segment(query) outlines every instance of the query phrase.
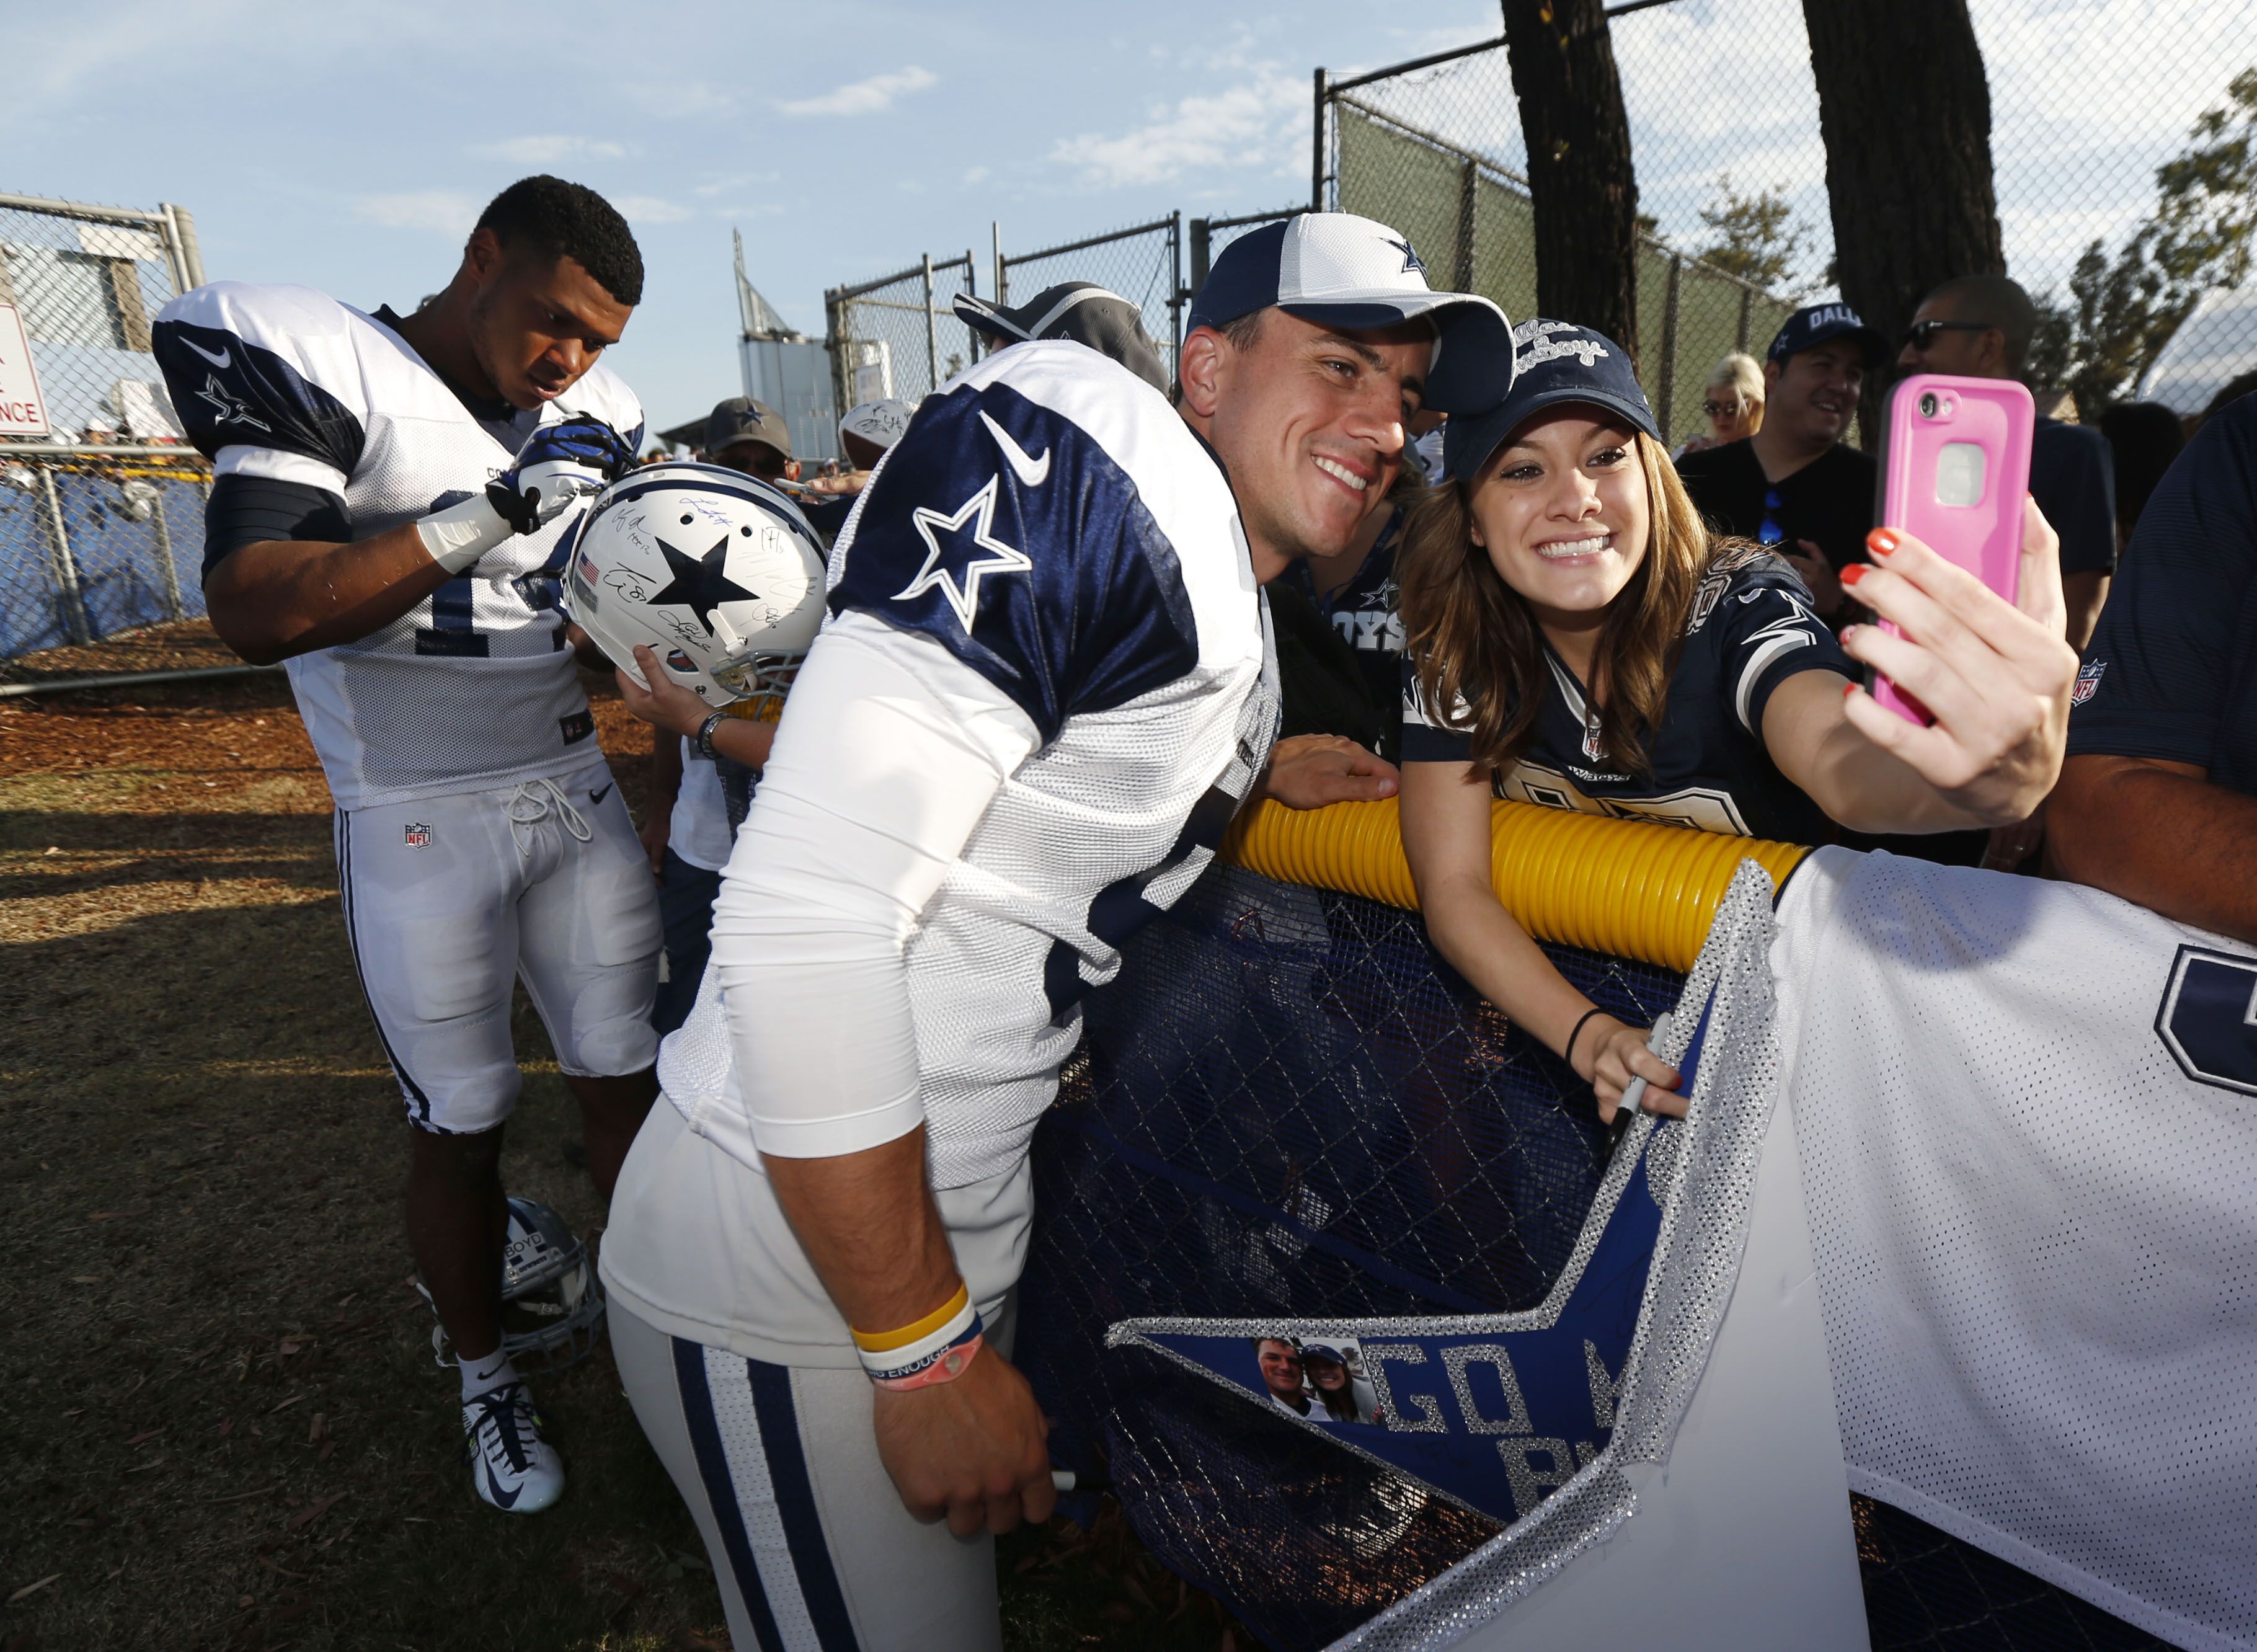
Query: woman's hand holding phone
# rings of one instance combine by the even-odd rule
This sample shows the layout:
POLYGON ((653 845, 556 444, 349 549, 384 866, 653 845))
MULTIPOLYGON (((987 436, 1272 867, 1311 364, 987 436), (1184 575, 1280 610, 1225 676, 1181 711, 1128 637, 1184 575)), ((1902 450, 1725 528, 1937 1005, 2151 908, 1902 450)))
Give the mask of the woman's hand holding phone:
POLYGON ((1865 738, 1901 759, 1953 805, 1991 826, 2026 819, 2050 791, 2060 771, 2077 655, 2064 641, 2065 609, 2060 581, 2057 535, 2025 497, 2017 599, 2012 604, 1911 534, 1878 528, 1868 539, 1872 565, 1854 564, 1843 573, 1855 599, 1899 628, 1893 635, 1876 625, 1856 625, 1842 634, 1844 650, 1914 695, 1935 719, 1923 728, 1878 703, 1860 686, 1848 688, 1844 714, 1865 738))

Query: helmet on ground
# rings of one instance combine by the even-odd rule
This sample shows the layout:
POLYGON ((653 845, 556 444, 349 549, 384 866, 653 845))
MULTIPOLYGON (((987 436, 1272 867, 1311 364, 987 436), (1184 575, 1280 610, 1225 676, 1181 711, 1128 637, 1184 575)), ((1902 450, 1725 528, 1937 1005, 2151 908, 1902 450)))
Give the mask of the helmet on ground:
POLYGON ((633 653, 637 643, 651 646, 674 680, 717 709, 738 701, 781 698, 820 626, 825 607, 825 560, 819 539, 796 506, 779 489, 736 471, 688 462, 662 462, 631 471, 599 493, 580 524, 563 580, 563 606, 612 661, 640 683, 644 678, 633 653))
MULTIPOLYGON (((503 1351, 521 1372, 565 1369, 593 1352, 605 1304, 585 1246, 552 1208, 534 1200, 512 1195, 508 1200, 508 1222, 500 1284, 503 1351)), ((435 1325, 431 1337, 435 1358, 443 1366, 453 1363, 443 1327, 435 1325)), ((429 1294, 419 1279, 416 1287, 429 1303, 429 1294)))

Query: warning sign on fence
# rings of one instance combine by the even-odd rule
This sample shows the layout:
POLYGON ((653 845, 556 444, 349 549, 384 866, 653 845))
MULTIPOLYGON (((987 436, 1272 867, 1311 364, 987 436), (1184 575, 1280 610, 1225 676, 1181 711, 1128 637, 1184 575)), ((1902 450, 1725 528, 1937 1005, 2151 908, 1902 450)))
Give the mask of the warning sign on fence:
POLYGON ((45 436, 50 433, 50 426, 27 339, 18 308, 14 305, 0 304, 0 434, 25 436, 45 436))

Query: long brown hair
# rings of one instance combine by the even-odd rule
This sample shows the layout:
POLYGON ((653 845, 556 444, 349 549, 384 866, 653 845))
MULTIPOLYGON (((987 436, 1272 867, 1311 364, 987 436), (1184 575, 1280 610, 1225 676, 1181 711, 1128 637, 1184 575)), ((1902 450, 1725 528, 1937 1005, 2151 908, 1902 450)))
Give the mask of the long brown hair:
MULTIPOLYGON (((1454 479, 1432 490, 1409 514, 1398 568, 1400 608, 1419 693, 1433 715, 1471 733, 1471 759, 1500 775, 1508 773, 1532 740, 1535 718, 1552 682, 1538 622, 1525 599, 1502 580, 1485 549, 1472 542, 1471 486, 1454 479), (1461 698, 1467 709, 1464 721, 1454 717, 1461 698)), ((1670 675, 1703 569, 1729 542, 1710 533, 1660 444, 1640 431, 1632 438, 1649 496, 1649 543, 1639 568, 1610 606, 1596 647, 1588 692, 1600 709, 1601 742, 1608 757, 1625 773, 1652 774, 1645 743, 1659 726, 1670 675)))

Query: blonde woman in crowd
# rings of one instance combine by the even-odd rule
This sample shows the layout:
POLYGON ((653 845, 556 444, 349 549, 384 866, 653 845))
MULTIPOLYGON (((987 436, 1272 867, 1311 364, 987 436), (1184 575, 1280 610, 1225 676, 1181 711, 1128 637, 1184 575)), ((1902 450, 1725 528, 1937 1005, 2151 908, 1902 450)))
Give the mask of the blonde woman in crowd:
POLYGON ((1687 453, 1729 443, 1753 435, 1763 422, 1765 383, 1760 365, 1745 352, 1735 351, 1724 357, 1710 372, 1704 386, 1702 410, 1710 423, 1710 432, 1688 438, 1671 457, 1675 459, 1687 453))

